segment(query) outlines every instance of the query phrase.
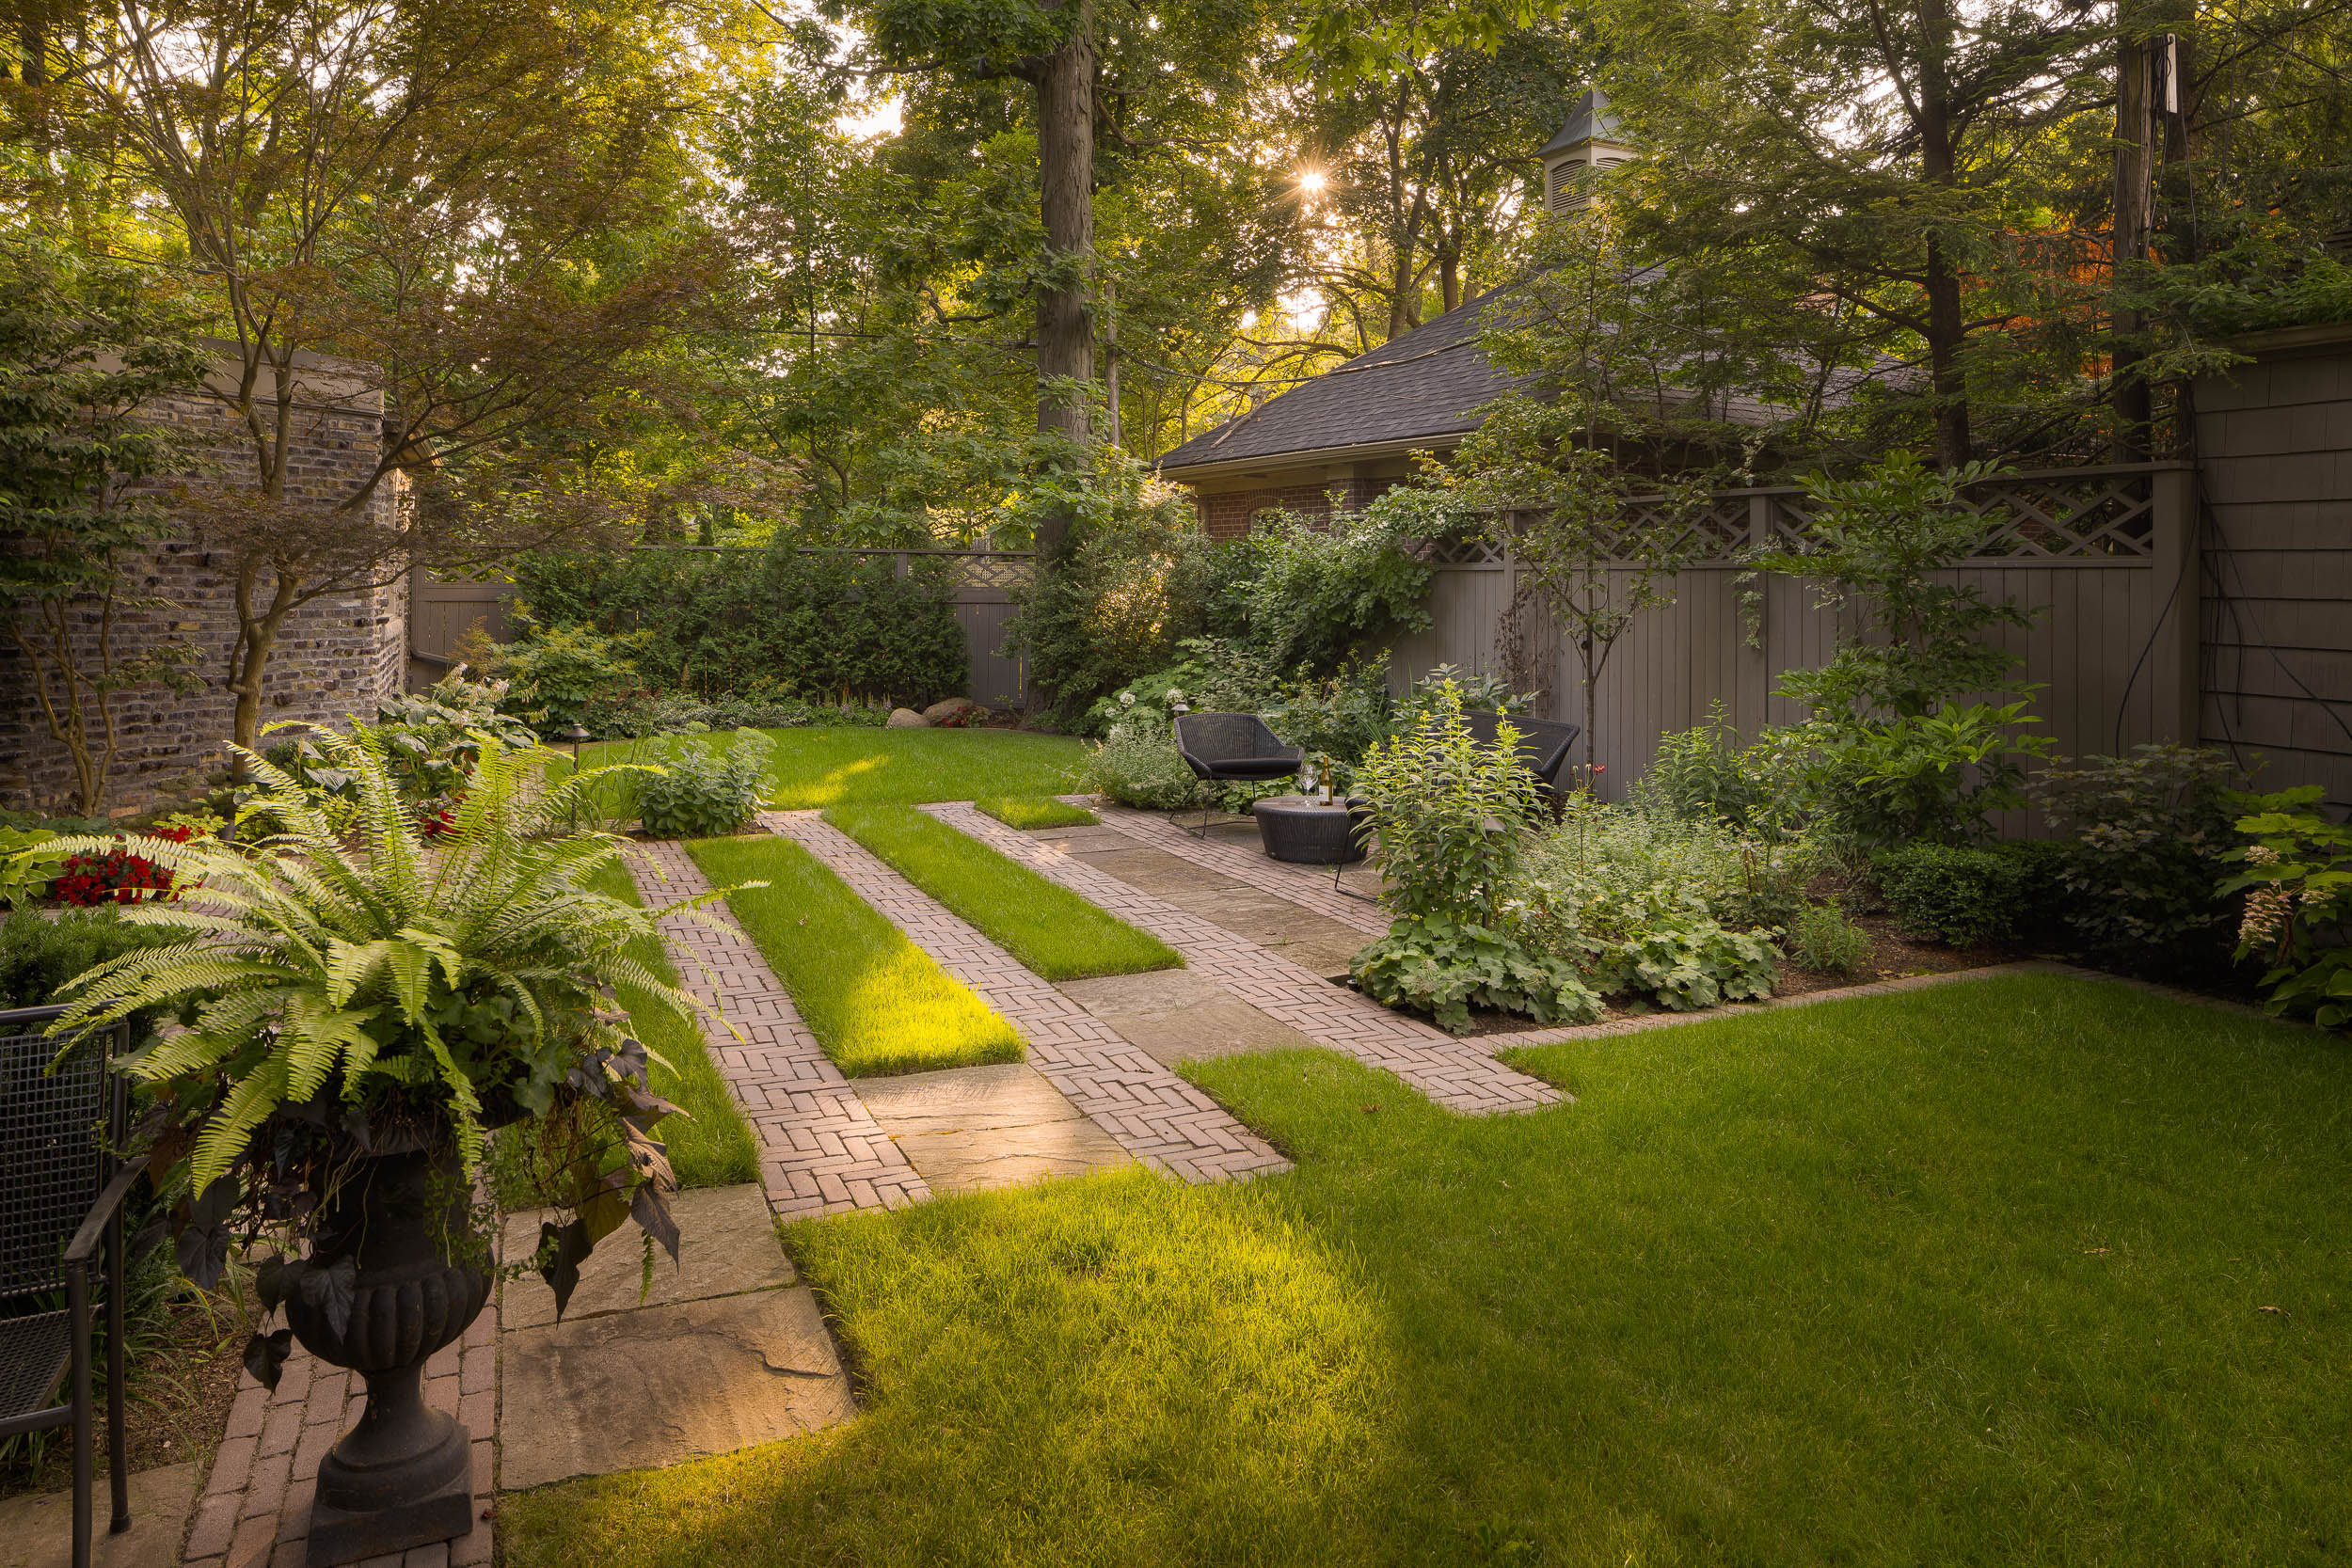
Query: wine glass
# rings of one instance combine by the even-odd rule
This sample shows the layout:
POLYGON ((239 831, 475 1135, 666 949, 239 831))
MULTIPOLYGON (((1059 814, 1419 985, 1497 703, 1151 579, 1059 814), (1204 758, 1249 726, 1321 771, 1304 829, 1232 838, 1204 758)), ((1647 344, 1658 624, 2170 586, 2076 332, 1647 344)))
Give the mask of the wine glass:
POLYGON ((1299 793, 1311 797, 1315 791, 1318 776, 1318 770, 1315 764, 1311 760, 1302 763, 1297 775, 1299 793))

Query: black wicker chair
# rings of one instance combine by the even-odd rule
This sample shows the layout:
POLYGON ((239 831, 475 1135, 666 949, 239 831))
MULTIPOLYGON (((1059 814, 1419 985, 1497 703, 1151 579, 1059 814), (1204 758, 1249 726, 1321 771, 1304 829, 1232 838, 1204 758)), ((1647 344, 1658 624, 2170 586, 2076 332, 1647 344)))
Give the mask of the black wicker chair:
MULTIPOLYGON (((1508 721, 1518 733, 1518 752, 1529 768, 1549 787, 1555 802, 1565 796, 1558 781, 1573 745, 1581 733, 1581 725, 1538 720, 1513 714, 1508 721)), ((1483 744, 1492 744, 1498 738, 1498 725, 1505 716, 1491 712, 1474 711, 1463 715, 1476 739, 1483 744)))
POLYGON ((1237 713, 1186 713, 1174 719, 1176 748, 1198 782, 1200 801, 1204 811, 1199 832, 1204 839, 1209 819, 1208 792, 1211 783, 1263 783, 1295 776, 1305 757, 1302 749, 1285 745, 1258 715, 1237 713))
POLYGON ((64 1009, 60 1006, 0 1011, 0 1437, 71 1425, 73 1438, 72 1564, 87 1568, 91 1560, 93 1488, 92 1288, 103 1290, 106 1317, 106 1386, 113 1533, 130 1528, 122 1377, 124 1242, 119 1210, 143 1168, 118 1164, 124 1125, 123 1085, 109 1061, 127 1042, 125 1025, 79 1041, 58 1061, 59 1043, 41 1032, 64 1009), (61 1290, 65 1307, 52 1305, 61 1290))

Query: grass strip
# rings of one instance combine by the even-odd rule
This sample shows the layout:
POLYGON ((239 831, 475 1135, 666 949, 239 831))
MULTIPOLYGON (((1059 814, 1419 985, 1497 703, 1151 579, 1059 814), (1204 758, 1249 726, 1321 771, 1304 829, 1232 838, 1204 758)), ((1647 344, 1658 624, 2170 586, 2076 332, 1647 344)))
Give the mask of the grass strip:
POLYGON ((2352 1433, 2341 1392, 2352 1303, 2352 1148, 2343 1136, 2352 1059, 2342 1040, 2099 983, 2034 974, 1770 1012, 1514 1053, 1580 1096, 1533 1115, 1457 1117, 1354 1061, 1318 1052, 1249 1053, 1199 1064, 1195 1076, 1299 1162, 1295 1174, 1224 1187, 1184 1187, 1132 1171, 795 1225, 787 1237, 866 1379, 860 1419, 821 1436, 501 1499, 501 1550, 512 1568, 961 1562, 1091 1564, 2315 1563, 2338 1557, 2352 1433))
MULTIPOLYGON (((759 1176, 756 1140, 710 1055, 700 1024, 680 1019, 672 1008, 635 986, 619 986, 614 992, 638 1038, 667 1063, 651 1068, 650 1088, 688 1114, 665 1118, 657 1127, 681 1188, 711 1187, 755 1181, 759 1176)), ((513 1210, 535 1206, 520 1138, 502 1133, 494 1147, 490 1162, 491 1179, 501 1203, 513 1210)), ((658 976, 676 986, 680 979, 658 936, 631 943, 629 955, 658 976)), ((595 891, 643 908, 643 902, 626 870, 617 864, 602 868, 588 883, 595 891)))
POLYGON ((1049 796, 1022 796, 997 795, 979 798, 974 802, 977 810, 1015 829, 1025 831, 1069 826, 1095 825, 1101 819, 1092 812, 1049 796))
MULTIPOLYGON (((682 1188, 724 1185, 758 1180, 757 1143, 710 1054, 701 1026, 680 1020, 672 1010, 635 987, 619 987, 615 991, 640 1039, 670 1064, 651 1070, 651 1088, 688 1113, 688 1119, 667 1118, 658 1128, 682 1188)), ((658 937, 633 943, 629 952, 647 969, 675 987, 681 980, 658 937)), ((616 863, 599 871, 590 884, 596 890, 642 908, 642 901, 627 870, 616 863)))
MULTIPOLYGON (((1086 750, 1078 738, 998 730, 883 729, 841 724, 765 730, 776 744, 770 761, 770 803, 779 809, 811 809, 859 802, 915 803, 969 800, 976 796, 1048 797, 1070 789, 1086 750)), ((694 735, 668 735, 590 746, 582 753, 583 765, 640 762, 658 764, 678 748, 724 745, 731 731, 694 735)), ((633 816, 633 786, 608 785, 612 816, 633 816)), ((568 756, 549 770, 558 779, 570 769, 568 756)))
POLYGON ((1022 1059, 1025 1045, 1018 1030, 953 977, 798 844, 776 834, 691 841, 686 847, 716 886, 763 879, 770 886, 735 892, 727 901, 829 1055, 850 1076, 887 1074, 1022 1059))
POLYGON ((1058 980, 1182 967, 1184 959, 1172 948, 913 806, 863 805, 830 808, 824 815, 832 822, 1045 979, 1058 980))

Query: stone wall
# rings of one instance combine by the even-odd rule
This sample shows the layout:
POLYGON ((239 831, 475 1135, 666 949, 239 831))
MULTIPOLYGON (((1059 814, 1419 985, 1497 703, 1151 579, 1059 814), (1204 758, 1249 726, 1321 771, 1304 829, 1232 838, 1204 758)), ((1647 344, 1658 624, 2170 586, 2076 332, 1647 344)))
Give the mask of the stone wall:
MULTIPOLYGON (((105 807, 123 816, 184 797, 224 762, 235 701, 224 688, 235 632, 230 558, 189 539, 173 539, 127 575, 132 594, 168 601, 168 608, 118 613, 115 641, 119 655, 170 641, 195 647, 203 689, 184 698, 157 684, 119 694, 115 698, 119 748, 105 807)), ((339 721, 350 714, 372 718, 376 703, 405 687, 408 584, 403 576, 377 589, 314 599, 288 619, 266 673, 263 721, 339 721)), ((380 452, 383 396, 373 366, 307 356, 301 362, 288 490, 302 499, 339 501, 373 469, 380 452)), ((35 697, 33 672, 13 645, 0 638, 0 808, 72 811, 73 773, 66 750, 50 736, 35 697)), ((149 417, 194 431, 214 465, 226 475, 251 474, 252 459, 220 398, 199 394, 151 404, 149 417)), ((388 484, 355 519, 354 527, 399 527, 402 492, 388 484)), ((260 593, 265 598, 272 585, 265 572, 260 593)))

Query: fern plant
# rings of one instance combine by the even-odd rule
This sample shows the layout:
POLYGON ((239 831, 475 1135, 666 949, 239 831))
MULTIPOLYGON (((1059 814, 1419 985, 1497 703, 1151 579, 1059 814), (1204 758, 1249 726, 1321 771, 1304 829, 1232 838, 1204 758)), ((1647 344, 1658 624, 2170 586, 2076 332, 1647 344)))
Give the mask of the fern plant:
POLYGON ((174 1011, 182 1026, 127 1059, 125 1069, 154 1089, 149 1164, 159 1191, 175 1190, 182 1266, 201 1284, 216 1279, 232 1240, 268 1235, 290 1246, 353 1161, 386 1148, 453 1141, 469 1174, 480 1170, 487 1130, 516 1122, 548 1157, 532 1162, 548 1203, 570 1213, 556 1248, 566 1270, 630 1214, 675 1254, 663 1192, 673 1184, 653 1125, 676 1110, 647 1090, 648 1050, 628 1035, 611 988, 624 983, 688 1016, 701 1005, 638 964, 626 951, 664 914, 707 902, 716 893, 649 911, 592 890, 589 879, 621 852, 620 839, 564 827, 601 768, 540 787, 544 753, 481 732, 472 785, 429 847, 377 750, 345 736, 323 735, 314 742, 351 780, 355 807, 345 834, 289 772, 246 752, 256 790, 239 818, 278 830, 245 847, 200 840, 153 848, 183 891, 176 902, 126 906, 125 921, 177 930, 183 940, 119 955, 73 979, 61 1037, 145 1009, 174 1011))

